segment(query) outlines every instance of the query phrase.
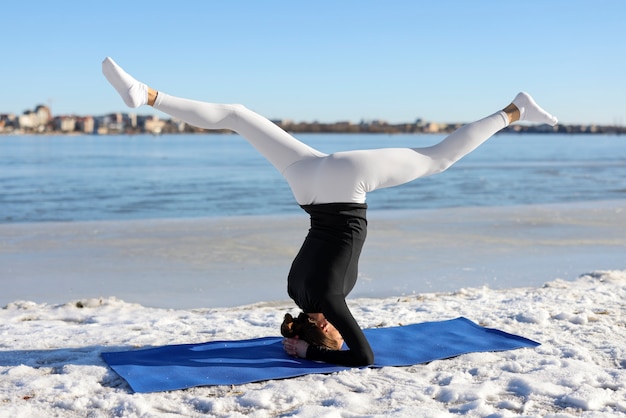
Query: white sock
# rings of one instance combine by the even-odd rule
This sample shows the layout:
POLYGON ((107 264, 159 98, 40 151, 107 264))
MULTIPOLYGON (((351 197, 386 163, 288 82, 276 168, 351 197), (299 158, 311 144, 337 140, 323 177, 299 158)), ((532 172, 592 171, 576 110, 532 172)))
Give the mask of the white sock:
POLYGON ((528 93, 520 92, 515 98, 512 103, 520 110, 520 120, 539 123, 544 123, 552 126, 556 125, 558 121, 556 117, 550 114, 540 107, 528 93))
POLYGON ((107 57, 102 63, 102 72, 110 83, 120 95, 127 106, 134 108, 147 104, 148 96, 148 86, 145 84, 138 81, 128 74, 109 57, 107 57))

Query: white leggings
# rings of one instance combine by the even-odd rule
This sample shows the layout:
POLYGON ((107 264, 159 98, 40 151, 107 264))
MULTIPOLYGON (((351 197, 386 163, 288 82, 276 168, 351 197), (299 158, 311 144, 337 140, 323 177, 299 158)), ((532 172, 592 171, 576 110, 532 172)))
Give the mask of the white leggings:
POLYGON ((349 151, 325 154, 301 142, 267 119, 241 105, 215 104, 175 97, 159 92, 154 108, 197 127, 207 129, 227 129, 237 132, 261 153, 286 179, 299 205, 331 203, 364 203, 368 192, 378 189, 400 185, 422 177, 441 172, 469 153, 508 124, 508 119, 503 110, 478 121, 465 125, 434 146, 419 148, 391 148, 349 151))

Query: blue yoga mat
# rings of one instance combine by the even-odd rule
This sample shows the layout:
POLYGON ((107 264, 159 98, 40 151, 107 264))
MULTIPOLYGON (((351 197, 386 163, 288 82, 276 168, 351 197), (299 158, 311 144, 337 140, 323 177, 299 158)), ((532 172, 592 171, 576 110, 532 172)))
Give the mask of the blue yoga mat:
MULTIPOLYGON (((135 392, 152 392, 174 390, 198 386, 217 385, 233 385, 275 379, 283 379, 315 373, 330 373, 349 369, 345 367, 290 357, 283 350, 281 337, 267 337, 240 341, 219 341, 197 344, 175 345, 131 351, 102 353, 103 360, 117 373, 126 380, 135 392)), ((528 347, 537 347, 539 343, 519 336, 480 326, 465 318, 461 317, 453 320, 423 323, 397 327, 369 329, 364 330, 375 354, 375 368, 387 366, 406 366, 425 363, 435 360, 448 358, 472 352, 500 351, 528 347)))

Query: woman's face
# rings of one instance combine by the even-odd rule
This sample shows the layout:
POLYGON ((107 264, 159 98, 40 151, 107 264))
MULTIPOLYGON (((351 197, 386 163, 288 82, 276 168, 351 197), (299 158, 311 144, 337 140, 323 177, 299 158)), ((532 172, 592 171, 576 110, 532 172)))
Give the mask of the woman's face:
POLYGON ((332 348, 337 350, 341 349, 344 341, 343 338, 337 329, 326 319, 322 313, 309 313, 308 316, 315 321, 316 325, 332 340, 334 341, 336 346, 332 348))

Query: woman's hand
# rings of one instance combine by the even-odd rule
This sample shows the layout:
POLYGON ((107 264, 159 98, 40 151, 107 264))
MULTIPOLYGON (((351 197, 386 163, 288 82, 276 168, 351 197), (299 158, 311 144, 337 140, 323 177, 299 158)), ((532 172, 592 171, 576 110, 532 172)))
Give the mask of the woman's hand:
POLYGON ((306 355, 309 345, 306 341, 301 340, 297 338, 283 338, 283 346, 286 353, 291 356, 302 358, 306 358, 306 355))

